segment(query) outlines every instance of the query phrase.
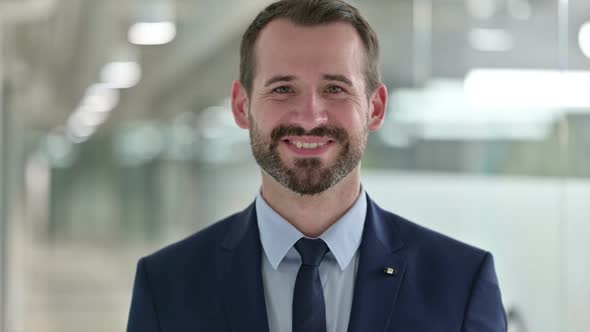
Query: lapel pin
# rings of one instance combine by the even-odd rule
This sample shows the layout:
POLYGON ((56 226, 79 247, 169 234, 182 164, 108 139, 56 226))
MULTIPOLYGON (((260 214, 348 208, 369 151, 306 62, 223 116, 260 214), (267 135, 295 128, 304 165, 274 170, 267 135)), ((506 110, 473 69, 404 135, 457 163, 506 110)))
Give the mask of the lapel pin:
POLYGON ((395 268, 390 267, 386 267, 384 270, 385 273, 389 275, 395 275, 397 274, 397 270, 393 269, 395 268))

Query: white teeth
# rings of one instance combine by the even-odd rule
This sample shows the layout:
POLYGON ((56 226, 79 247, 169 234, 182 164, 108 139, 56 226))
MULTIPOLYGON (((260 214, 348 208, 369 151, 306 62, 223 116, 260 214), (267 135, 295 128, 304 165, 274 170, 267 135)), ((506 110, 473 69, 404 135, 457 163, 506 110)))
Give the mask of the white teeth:
POLYGON ((295 141, 292 141, 290 142, 298 148, 309 149, 316 149, 316 148, 324 146, 326 144, 325 142, 317 143, 311 143, 295 141))

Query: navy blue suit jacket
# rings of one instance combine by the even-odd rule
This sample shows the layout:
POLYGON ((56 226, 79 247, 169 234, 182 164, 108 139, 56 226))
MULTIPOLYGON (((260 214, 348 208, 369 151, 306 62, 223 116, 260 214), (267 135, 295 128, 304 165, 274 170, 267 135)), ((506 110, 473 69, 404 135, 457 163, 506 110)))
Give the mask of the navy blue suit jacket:
MULTIPOLYGON (((492 256, 488 253, 429 230, 379 208, 375 203, 368 199, 367 215, 360 248, 360 255, 348 332, 380 332, 384 331, 407 332, 495 332, 506 331, 506 321, 492 256), (384 273, 385 267, 394 267, 395 274, 384 273)), ((261 250, 254 203, 245 210, 229 217, 185 239, 140 260, 138 264, 127 332, 268 332, 268 324, 261 272, 261 250)))

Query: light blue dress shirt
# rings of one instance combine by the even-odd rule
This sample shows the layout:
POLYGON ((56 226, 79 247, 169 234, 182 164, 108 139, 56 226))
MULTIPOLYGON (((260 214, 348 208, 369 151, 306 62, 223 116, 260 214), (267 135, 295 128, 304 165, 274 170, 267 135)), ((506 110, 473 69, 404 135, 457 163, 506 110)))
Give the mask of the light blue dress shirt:
MULTIPOLYGON (((262 274, 267 312, 269 323, 270 332, 292 332, 292 310, 293 292, 296 278, 301 261, 299 254, 293 246, 304 235, 271 208, 259 192, 256 198, 256 207, 257 219, 263 251, 262 256, 262 274)), ((367 204, 365 192, 361 189, 359 197, 347 213, 320 236, 325 242, 330 250, 319 266, 320 280, 323 288, 326 308, 326 321, 327 332, 341 332, 347 330, 351 311, 358 260, 358 249, 360 244, 366 216, 367 204)))

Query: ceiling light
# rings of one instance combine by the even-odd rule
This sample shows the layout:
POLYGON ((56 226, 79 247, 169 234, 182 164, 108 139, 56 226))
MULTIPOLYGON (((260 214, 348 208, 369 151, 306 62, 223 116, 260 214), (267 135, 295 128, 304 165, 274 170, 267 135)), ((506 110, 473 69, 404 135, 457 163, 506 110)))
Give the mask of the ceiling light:
POLYGON ((128 32, 128 39, 131 43, 139 45, 157 45, 169 43, 173 40, 176 34, 176 25, 170 21, 164 21, 162 22, 139 22, 132 25, 128 32))
POLYGON ((116 107, 118 103, 119 99, 119 95, 118 90, 114 89, 107 84, 102 83, 100 84, 95 84, 89 87, 86 92, 84 98, 81 103, 82 107, 86 107, 92 111, 99 112, 106 112, 110 111, 116 107))
POLYGON ((585 22, 581 27, 579 31, 578 38, 578 40, 579 46, 582 52, 586 57, 590 58, 590 22, 585 22))
POLYGON ((86 126, 77 121, 73 120, 68 122, 65 132, 68 139, 74 143, 81 143, 85 141, 96 131, 96 127, 86 126))
POLYGON ((72 115, 81 125, 89 127, 95 127, 103 123, 108 118, 109 112, 100 112, 94 111, 88 107, 80 106, 72 115))
POLYGON ((480 106, 504 107, 577 108, 585 109, 590 107, 590 71, 528 70, 505 69, 475 69, 468 73, 464 82, 465 93, 471 102, 480 106))
POLYGON ((101 81, 113 88, 122 89, 133 87, 138 83, 141 77, 141 69, 139 63, 132 61, 123 61, 119 62, 111 62, 104 66, 101 72, 101 81))

